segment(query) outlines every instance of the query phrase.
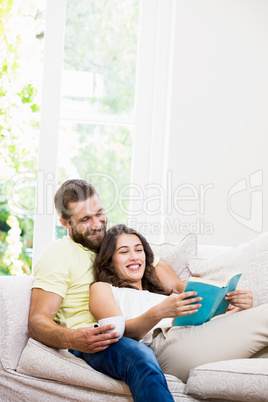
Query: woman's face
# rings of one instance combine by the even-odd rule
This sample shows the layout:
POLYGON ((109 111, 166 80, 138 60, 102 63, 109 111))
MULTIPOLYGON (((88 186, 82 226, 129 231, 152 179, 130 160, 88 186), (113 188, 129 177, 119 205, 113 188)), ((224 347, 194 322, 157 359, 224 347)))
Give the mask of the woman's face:
POLYGON ((142 243, 138 236, 132 234, 128 234, 122 233, 118 238, 116 244, 116 248, 112 258, 113 265, 118 275, 121 279, 125 279, 130 280, 132 284, 136 286, 140 289, 142 289, 141 280, 144 274, 146 263, 146 259, 145 254, 142 243))

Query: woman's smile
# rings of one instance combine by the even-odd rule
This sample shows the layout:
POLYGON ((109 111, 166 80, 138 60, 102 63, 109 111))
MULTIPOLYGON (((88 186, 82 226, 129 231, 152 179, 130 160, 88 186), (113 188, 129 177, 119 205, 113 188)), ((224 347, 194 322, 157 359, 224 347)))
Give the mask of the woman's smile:
POLYGON ((116 249, 113 256, 112 260, 114 269, 116 270, 118 275, 121 279, 130 281, 131 283, 141 289, 141 280, 144 274, 145 268, 146 259, 144 249, 142 244, 138 236, 131 234, 122 233, 118 238, 116 244, 116 249))
POLYGON ((135 271, 139 270, 141 265, 139 264, 131 264, 127 266, 127 268, 133 271, 135 271))

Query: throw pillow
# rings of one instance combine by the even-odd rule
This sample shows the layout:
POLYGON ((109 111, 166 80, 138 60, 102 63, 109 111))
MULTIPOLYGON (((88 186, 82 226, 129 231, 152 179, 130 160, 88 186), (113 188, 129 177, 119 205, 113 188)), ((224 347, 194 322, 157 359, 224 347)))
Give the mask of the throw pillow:
POLYGON ((185 237, 177 244, 164 243, 156 245, 157 244, 150 244, 151 247, 155 255, 160 257, 160 259, 169 264, 177 275, 179 276, 182 281, 187 281, 190 276, 190 272, 188 268, 188 265, 191 259, 197 255, 197 238, 195 234, 191 233, 185 237))
POLYGON ((259 306, 257 305, 268 303, 268 232, 259 236, 251 241, 240 245, 229 250, 229 251, 207 260, 196 258, 190 260, 189 269, 192 276, 203 277, 221 282, 230 272, 237 271, 242 272, 241 278, 238 284, 238 289, 249 289, 253 292, 254 300, 254 306, 259 306))

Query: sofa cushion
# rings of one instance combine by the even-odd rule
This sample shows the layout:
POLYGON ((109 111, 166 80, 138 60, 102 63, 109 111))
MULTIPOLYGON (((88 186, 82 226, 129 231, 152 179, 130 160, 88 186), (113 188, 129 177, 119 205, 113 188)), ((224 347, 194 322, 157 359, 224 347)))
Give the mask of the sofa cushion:
MULTIPOLYGON (((129 387, 124 382, 113 379, 95 370, 91 367, 83 360, 74 356, 66 350, 59 350, 48 347, 30 338, 21 356, 17 369, 18 373, 34 377, 49 379, 72 385, 94 389, 124 395, 130 395, 129 387)), ((184 393, 185 385, 182 381, 171 375, 166 375, 170 391, 173 393, 184 393)))
POLYGON ((22 354, 16 372, 30 376, 54 380, 69 384, 96 389, 105 390, 107 391, 112 390, 116 393, 123 394, 130 394, 127 385, 121 381, 117 381, 96 371, 81 359, 76 357, 66 350, 61 349, 61 350, 51 348, 37 341, 30 338, 22 354))
POLYGON ((197 255, 197 238, 195 234, 191 233, 175 244, 166 243, 158 244, 150 244, 151 247, 155 255, 160 257, 161 259, 169 264, 182 281, 187 281, 190 276, 190 272, 188 266, 190 260, 197 255))
POLYGON ((186 394, 203 399, 214 398, 223 399, 229 401, 248 401, 255 402, 268 401, 268 359, 236 359, 238 360, 222 361, 214 363, 205 364, 191 370, 189 378, 186 387, 186 394))
POLYGON ((229 246, 208 245, 198 245, 198 248, 197 257, 201 259, 206 259, 217 256, 228 251, 233 247, 229 246))
POLYGON ((1 358, 2 364, 5 369, 16 369, 20 356, 28 340, 28 318, 31 293, 31 288, 33 281, 33 276, 18 276, 14 277, 10 276, 3 276, 0 281, 0 313, 1 321, 0 325, 1 331, 0 345, 1 353, 1 358))
POLYGON ((254 306, 259 306, 257 305, 268 303, 268 232, 259 236, 250 242, 244 243, 225 252, 219 255, 205 260, 197 258, 191 259, 189 263, 189 269, 192 276, 203 277, 209 278, 221 282, 231 271, 239 271, 243 273, 238 284, 238 289, 249 289, 253 292, 254 300, 254 306))

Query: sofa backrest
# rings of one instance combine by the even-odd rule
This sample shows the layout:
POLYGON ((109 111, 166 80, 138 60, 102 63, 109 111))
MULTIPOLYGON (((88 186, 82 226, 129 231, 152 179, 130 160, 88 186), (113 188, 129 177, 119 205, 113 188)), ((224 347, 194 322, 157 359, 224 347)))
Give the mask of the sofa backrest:
POLYGON ((0 276, 0 326, 1 330, 0 337, 0 355, 3 368, 15 370, 18 364, 19 359, 28 339, 28 317, 31 294, 31 288, 33 281, 33 276, 0 276))

